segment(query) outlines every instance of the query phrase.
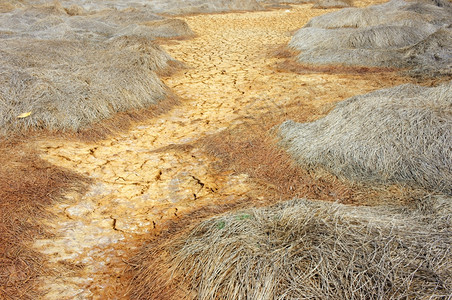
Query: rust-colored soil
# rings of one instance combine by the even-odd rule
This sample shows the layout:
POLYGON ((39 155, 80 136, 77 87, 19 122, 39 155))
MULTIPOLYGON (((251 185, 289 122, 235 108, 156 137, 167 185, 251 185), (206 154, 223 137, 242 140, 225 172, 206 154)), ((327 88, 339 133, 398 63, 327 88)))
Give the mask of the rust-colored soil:
MULTIPOLYGON (((39 257, 38 270, 44 262, 47 269, 58 269, 62 265, 71 266, 71 273, 37 272, 32 276, 39 277, 40 291, 49 299, 122 299, 127 288, 127 276, 123 272, 132 254, 137 252, 145 240, 153 236, 155 240, 162 231, 167 238, 171 225, 183 230, 209 215, 238 207, 264 204, 297 196, 367 205, 379 200, 377 188, 370 190, 342 182, 328 174, 313 174, 295 167, 285 153, 276 147, 268 130, 285 120, 311 121, 323 116, 338 102, 352 96, 409 81, 386 69, 382 72, 306 72, 302 75, 276 69, 290 53, 281 52, 276 56, 268 54, 290 40, 290 33, 299 28, 314 16, 328 12, 329 10, 311 9, 311 5, 298 5, 286 10, 191 16, 183 17, 198 36, 189 40, 160 42, 172 56, 186 64, 187 68, 165 79, 166 83, 181 100, 179 105, 155 118, 141 121, 119 134, 96 140, 57 138, 40 138, 28 143, 41 157, 23 158, 14 174, 18 182, 12 194, 17 195, 31 187, 40 186, 46 195, 31 190, 23 195, 28 210, 34 202, 38 213, 47 216, 41 224, 47 227, 47 235, 31 226, 28 242, 34 235, 33 257, 39 257), (84 193, 69 192, 74 183, 83 180, 91 182, 84 193), (66 201, 51 202, 57 196, 66 201), (32 167, 35 161, 41 168, 32 167)), ((20 205, 4 211, 12 216, 20 205)), ((11 186, 11 181, 4 181, 1 186, 11 186)), ((385 199, 391 198, 392 193, 386 191, 385 199)), ((33 216, 33 211, 22 214, 33 216)), ((402 196, 404 190, 396 190, 402 196)))

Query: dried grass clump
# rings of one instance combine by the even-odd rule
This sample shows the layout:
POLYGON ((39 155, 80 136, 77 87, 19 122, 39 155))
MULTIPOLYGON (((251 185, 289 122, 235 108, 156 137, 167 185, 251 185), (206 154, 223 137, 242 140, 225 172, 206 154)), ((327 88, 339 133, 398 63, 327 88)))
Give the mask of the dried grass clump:
MULTIPOLYGON (((299 4, 314 3, 313 8, 320 8, 324 9, 331 8, 340 8, 353 6, 352 0, 258 0, 256 1, 269 7, 280 8, 284 8, 283 4, 299 4)), ((289 6, 285 8, 291 8, 289 6)))
POLYGON ((164 13, 174 15, 186 14, 203 13, 210 13, 234 11, 247 10, 260 10, 263 8, 254 0, 212 0, 208 1, 204 0, 187 0, 183 1, 177 0, 158 0, 153 2, 154 8, 153 8, 156 13, 164 13))
POLYGON ((321 28, 309 27, 300 30, 295 34, 293 39, 290 44, 291 47, 301 51, 308 51, 314 48, 333 50, 349 50, 353 49, 360 50, 387 50, 393 48, 398 48, 411 45, 413 40, 421 40, 428 37, 431 34, 435 32, 435 30, 426 26, 419 29, 409 26, 374 26, 361 30, 357 31, 351 28, 325 29, 321 28), (304 41, 298 45, 295 41, 304 41))
POLYGON ((304 27, 312 27, 329 29, 338 28, 359 28, 371 26, 383 25, 404 20, 424 21, 431 23, 442 23, 447 22, 447 18, 450 14, 449 7, 440 7, 433 4, 414 2, 408 2, 401 0, 393 0, 386 3, 362 8, 345 8, 341 10, 318 16, 311 19, 304 27), (413 9, 413 5, 418 5, 421 9, 413 9))
POLYGON ((421 42, 407 49, 405 53, 406 62, 405 64, 411 69, 409 73, 415 76, 421 76, 425 75, 430 76, 444 76, 452 74, 452 27, 444 28, 439 30, 421 42))
POLYGON ((0 15, 0 31, 8 32, 0 35, 0 63, 2 67, 0 71, 0 135, 32 128, 47 128, 53 130, 64 130, 78 131, 98 121, 111 117, 118 112, 147 108, 161 101, 170 95, 168 88, 159 80, 158 74, 165 74, 181 65, 170 57, 167 53, 151 40, 157 37, 179 37, 193 34, 185 22, 178 20, 166 20, 146 10, 128 9, 120 11, 113 10, 94 13, 79 10, 71 15, 58 1, 51 5, 31 6, 0 15), (29 112, 30 116, 23 118, 16 117, 29 112))
POLYGON ((201 223, 190 232, 161 244, 147 247, 136 260, 137 273, 132 283, 131 293, 133 299, 337 299, 445 299, 452 294, 451 215, 450 199, 439 199, 435 201, 423 200, 423 211, 418 209, 406 210, 381 207, 354 207, 317 201, 293 200, 270 207, 246 210, 215 217, 201 223))
MULTIPOLYGON (((131 7, 140 9, 145 8, 150 10, 155 13, 173 15, 191 14, 204 13, 211 13, 247 10, 261 10, 262 8, 256 0, 175 0, 153 0, 151 4, 146 0, 137 0, 132 2, 125 0, 104 0, 94 4, 98 10, 105 8, 122 9, 125 7, 131 7)), ((89 0, 60 0, 66 6, 73 4, 76 4, 86 9, 93 10, 93 1, 89 0)))
POLYGON ((303 4, 308 3, 313 1, 311 0, 257 0, 258 3, 266 4, 267 5, 272 4, 276 5, 281 4, 303 4))
POLYGON ((0 118, 1 134, 31 128, 47 128, 55 130, 78 130, 99 120, 111 117, 114 113, 133 109, 144 108, 165 98, 168 94, 167 89, 157 76, 156 72, 168 66, 171 59, 164 51, 150 41, 125 38, 119 38, 102 44, 80 41, 51 41, 31 39, 6 40, 1 43, 0 60, 3 67, 0 73, 1 88, 0 93, 0 118), (21 119, 16 117, 25 112, 32 112, 29 117, 21 119))
POLYGON ((351 0, 316 0, 314 3, 313 8, 327 9, 330 8, 340 8, 349 7, 353 5, 351 0))
MULTIPOLYGON (((64 8, 60 2, 36 6, 30 6, 0 15, 0 31, 8 31, 12 38, 27 37, 42 39, 78 39, 101 41, 119 36, 119 35, 145 37, 149 39, 175 37, 189 37, 195 35, 184 21, 175 19, 168 19, 157 15, 148 7, 135 8, 131 7, 120 9, 106 9, 99 11, 89 11, 78 5, 73 4, 64 8), (140 26, 140 31, 132 30, 140 26)), ((0 36, 0 38, 8 38, 8 36, 0 36)))
POLYGON ((158 37, 165 38, 175 38, 180 37, 184 38, 194 36, 194 32, 193 32, 185 21, 177 19, 166 19, 162 20, 158 20, 146 22, 142 24, 148 27, 154 28, 153 31, 158 37))
POLYGON ((298 163, 307 168, 322 168, 338 176, 357 181, 387 183, 400 183, 452 194, 452 136, 452 81, 437 87, 427 88, 409 84, 382 90, 350 98, 340 103, 325 117, 314 122, 301 124, 290 121, 283 123, 278 130, 281 143, 298 163))
POLYGON ((334 65, 375 67, 404 68, 410 69, 412 75, 434 76, 439 75, 451 75, 452 57, 451 37, 452 33, 452 6, 442 0, 437 3, 417 2, 406 2, 402 0, 394 0, 387 3, 363 8, 348 8, 313 18, 295 34, 289 45, 291 49, 302 51, 297 58, 299 63, 311 65, 334 65), (428 53, 420 49, 429 48, 428 53))
MULTIPOLYGON (((114 35, 126 35, 128 36, 137 34, 129 29, 138 27, 150 38, 186 38, 194 36, 194 33, 185 21, 179 19, 165 18, 155 14, 149 6, 144 8, 130 8, 119 10, 115 9, 111 10, 105 10, 92 15, 91 18, 102 22, 111 23, 115 26, 120 27, 114 35)), ((140 36, 144 36, 142 32, 140 36)))

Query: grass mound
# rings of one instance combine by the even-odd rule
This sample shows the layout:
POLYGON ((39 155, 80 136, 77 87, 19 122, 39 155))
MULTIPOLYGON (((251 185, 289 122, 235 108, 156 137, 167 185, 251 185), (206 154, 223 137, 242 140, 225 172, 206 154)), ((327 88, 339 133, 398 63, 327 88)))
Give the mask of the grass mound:
POLYGON ((0 29, 4 34, 0 38, 8 38, 31 37, 41 39, 82 39, 96 41, 101 41, 123 35, 131 37, 142 36, 146 32, 145 37, 152 39, 162 37, 184 37, 193 35, 193 33, 185 22, 175 19, 169 19, 156 15, 150 8, 144 7, 140 8, 128 7, 117 9, 107 8, 100 11, 92 11, 75 4, 65 7, 58 1, 53 4, 37 5, 31 5, 0 15, 0 29), (141 27, 141 32, 137 33, 129 28, 141 27))
MULTIPOLYGON (((153 0, 151 6, 148 0, 137 0, 132 2, 125 0, 106 0, 96 3, 96 9, 100 10, 105 8, 112 9, 122 9, 125 7, 131 7, 141 9, 145 8, 155 13, 173 15, 189 14, 206 13, 213 13, 233 11, 252 10, 260 10, 263 8, 254 0, 172 0, 153 0)), ((64 6, 78 5, 86 9, 93 10, 93 1, 89 0, 61 0, 64 6)))
POLYGON ((161 101, 169 95, 169 91, 157 75, 173 68, 179 64, 151 40, 158 37, 177 37, 188 36, 194 34, 183 20, 170 20, 156 15, 148 11, 131 8, 120 10, 105 10, 101 12, 90 12, 80 7, 71 6, 67 9, 57 2, 51 5, 29 6, 0 15, 0 63, 3 67, 0 71, 0 134, 4 135, 8 133, 30 128, 47 128, 53 130, 68 130, 77 131, 97 121, 111 117, 117 112, 146 108, 161 101))
POLYGON ((313 8, 319 8, 323 9, 332 8, 341 8, 348 7, 352 6, 352 1, 348 0, 316 0, 314 3, 313 8))
POLYGON ((45 128, 57 130, 79 130, 99 120, 110 117, 116 112, 146 107, 163 99, 168 95, 168 91, 156 74, 157 71, 170 65, 171 58, 162 50, 150 41, 125 38, 119 39, 100 44, 87 41, 55 41, 30 39, 10 40, 3 41, 0 47, 0 60, 3 67, 0 73, 0 80, 2 87, 0 91, 0 118, 1 134, 31 128, 45 128), (31 112, 30 117, 18 118, 21 114, 31 112))
POLYGON ((283 123, 278 130, 281 143, 298 163, 307 168, 323 168, 338 176, 357 181, 388 183, 400 183, 452 194, 452 141, 451 137, 452 127, 452 81, 437 87, 427 88, 409 84, 381 90, 350 98, 340 103, 325 117, 314 122, 301 124, 290 121, 283 123))
POLYGON ((208 1, 204 0, 190 0, 186 1, 174 0, 158 0, 153 3, 154 7, 154 11, 158 13, 164 13, 174 15, 184 14, 203 13, 210 13, 234 11, 247 10, 260 10, 263 8, 254 0, 212 0, 208 1))
POLYGON ((402 0, 394 0, 387 3, 363 8, 347 8, 313 18, 292 37, 289 47, 302 52, 297 58, 299 63, 318 65, 334 65, 399 68, 410 69, 413 75, 435 76, 440 75, 452 75, 452 41, 452 6, 448 1, 428 2, 406 2, 402 0))
POLYGON ((269 7, 276 7, 280 6, 280 8, 285 4, 299 4, 314 3, 313 8, 320 8, 324 9, 329 8, 338 8, 349 7, 353 5, 351 0, 260 0, 256 1, 258 2, 265 5, 269 7))
POLYGON ((166 243, 145 249, 135 261, 138 272, 133 282, 132 297, 138 299, 347 299, 439 299, 451 294, 451 244, 450 225, 451 212, 450 199, 423 202, 423 213, 419 210, 404 211, 380 207, 354 207, 317 201, 293 200, 270 207, 241 211, 213 218, 203 222, 190 232, 166 243), (168 270, 166 275, 162 275, 163 270, 168 270))

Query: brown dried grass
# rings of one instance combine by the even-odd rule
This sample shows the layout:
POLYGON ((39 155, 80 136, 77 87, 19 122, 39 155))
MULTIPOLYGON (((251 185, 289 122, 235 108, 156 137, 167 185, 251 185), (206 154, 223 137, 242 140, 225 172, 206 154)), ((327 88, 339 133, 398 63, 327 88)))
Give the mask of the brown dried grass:
POLYGON ((118 112, 111 117, 97 122, 77 131, 67 131, 32 129, 25 129, 7 136, 0 136, 0 142, 13 143, 19 140, 25 139, 29 140, 34 139, 59 139, 74 140, 88 142, 94 142, 114 136, 114 135, 126 132, 133 126, 150 119, 158 116, 167 112, 180 103, 180 99, 175 95, 170 92, 170 96, 156 104, 152 105, 145 109, 137 109, 124 112, 118 112))
POLYGON ((270 197, 274 199, 285 199, 307 195, 313 198, 326 200, 345 199, 351 199, 351 189, 331 176, 321 176, 317 174, 309 173, 296 166, 288 154, 276 146, 273 140, 256 126, 244 127, 233 128, 232 130, 208 137, 201 142, 205 150, 217 160, 212 166, 214 172, 223 172, 228 171, 237 174, 245 173, 249 175, 251 180, 260 187, 255 192, 257 197, 270 197))
MULTIPOLYGON (((42 297, 46 291, 39 290, 39 277, 51 275, 56 271, 48 268, 46 264, 48 258, 32 249, 33 240, 51 236, 45 225, 41 221, 52 216, 46 211, 47 207, 56 201, 60 201, 65 193, 73 191, 83 193, 85 187, 89 180, 71 171, 57 167, 41 159, 33 148, 33 140, 38 139, 46 139, 59 138, 95 142, 113 135, 126 131, 138 123, 166 112, 179 103, 179 97, 172 95, 166 99, 146 109, 116 113, 113 117, 94 124, 88 128, 75 132, 27 131, 8 136, 0 145, 0 201, 0 299, 36 299, 42 297)), ((74 266, 63 266, 56 272, 64 272, 70 270, 74 266)))
MULTIPOLYGON (((62 271, 50 270, 47 264, 47 258, 33 249, 32 244, 35 239, 52 237, 41 220, 52 217, 46 209, 50 205, 56 201, 60 201, 66 192, 82 192, 88 180, 71 171, 54 166, 39 158, 33 147, 34 139, 46 139, 59 138, 95 141, 129 129, 132 125, 166 112, 179 102, 178 98, 165 87, 154 87, 153 82, 137 87, 147 99, 151 98, 159 101, 147 101, 147 105, 139 105, 127 110, 116 110, 106 119, 99 118, 87 126, 81 126, 73 130, 51 129, 51 126, 23 126, 11 131, 0 138, 0 293, 0 299, 38 299, 46 292, 39 289, 39 278, 62 271), (157 88, 148 94, 149 86, 157 88), (163 97, 159 97, 160 91, 163 97)), ((119 49, 132 49, 125 54, 120 54, 113 59, 129 60, 124 67, 137 73, 144 72, 143 81, 150 79, 160 82, 157 77, 170 76, 185 66, 181 63, 171 59, 163 59, 159 56, 169 56, 151 42, 144 39, 117 38, 109 49, 114 52, 119 49), (161 55, 153 57, 155 49, 161 55), (152 55, 150 60, 145 59, 152 55)), ((12 52, 12 58, 22 55, 24 59, 9 60, 7 64, 22 63, 31 60, 31 65, 20 66, 23 71, 37 63, 37 75, 50 69, 50 73, 55 71, 53 64, 63 61, 75 65, 77 70, 86 67, 83 63, 74 62, 73 58, 66 59, 72 47, 65 48, 65 44, 75 45, 76 50, 82 53, 81 58, 86 59, 86 51, 97 51, 103 47, 94 43, 86 42, 91 47, 77 49, 78 41, 34 41, 27 43, 20 39, 17 43, 24 47, 24 52, 12 52), (30 44, 39 44, 43 51, 31 50, 30 44), (53 52, 58 54, 52 58, 53 52)), ((67 116, 79 113, 72 104, 80 104, 80 101, 70 101, 84 93, 75 92, 66 97, 49 97, 49 103, 69 101, 67 116)), ((68 76, 52 77, 59 84, 66 80, 67 85, 62 84, 62 93, 70 91, 79 78, 71 79, 74 71, 70 71, 68 76)), ((174 24, 188 32, 189 28, 182 22, 162 22, 148 23, 164 32, 166 27, 170 30, 174 24)), ((94 80, 100 76, 93 67, 84 74, 94 80)), ((29 97, 17 95, 12 104, 22 105, 29 97)), ((0 92, 3 104, 12 99, 7 98, 8 84, 0 92)), ((94 64, 104 60, 108 68, 112 63, 103 54, 100 59, 94 59, 94 64)), ((130 72, 118 74, 122 79, 131 80, 130 72)), ((110 70, 116 70, 122 65, 116 61, 110 70)), ((135 99, 131 97, 120 97, 121 102, 135 99)), ((118 85, 111 84, 108 88, 119 89, 118 85)), ((9 9, 7 5, 0 5, 0 10, 9 9)), ((50 114, 48 102, 43 108, 50 114)), ((27 121, 36 114, 34 110, 30 118, 18 121, 27 121)), ((64 271, 73 266, 61 266, 64 271)), ((4 112, 14 116, 18 115, 5 110, 4 112)), ((49 9, 53 14, 53 5, 49 9)), ((109 97, 115 96, 109 91, 109 97)), ((114 71, 108 73, 113 77, 114 71)), ((93 110, 85 108, 88 113, 93 110)), ((133 80, 133 84, 137 84, 137 80, 133 80)))
MULTIPOLYGON (((273 47, 269 47, 268 54, 269 56, 282 59, 293 58, 300 54, 300 51, 292 48, 290 48, 286 45, 280 45, 273 47)), ((290 33, 292 36, 295 31, 290 33)))
POLYGON ((451 54, 451 38, 450 21, 452 14, 451 6, 444 1, 414 2, 392 1, 387 3, 361 8, 347 8, 312 18, 309 22, 294 35, 289 45, 294 48, 303 51, 296 57, 299 62, 306 65, 321 65, 329 69, 329 65, 368 67, 381 67, 398 68, 406 74, 417 77, 428 77, 450 76, 451 54))
MULTIPOLYGON (((293 72, 299 74, 310 74, 314 73, 333 74, 354 74, 385 73, 386 76, 400 77, 400 75, 396 73, 398 69, 386 67, 375 67, 355 66, 339 65, 341 64, 333 65, 326 65, 304 64, 300 63, 293 59, 297 54, 295 54, 290 58, 275 64, 274 68, 281 72, 293 72)), ((286 55, 290 55, 289 49, 286 55)))
POLYGON ((435 199, 422 207, 428 210, 379 207, 353 207, 318 201, 296 200, 285 202, 274 206, 229 213, 206 220, 188 232, 184 232, 147 244, 131 262, 130 268, 136 272, 132 280, 133 286, 130 290, 132 299, 360 299, 446 299, 451 290, 450 273, 451 251, 450 226, 450 208, 449 199, 435 199))
POLYGON ((169 245, 175 238, 180 237, 187 233, 200 223, 212 216, 246 207, 246 204, 242 201, 221 205, 207 205, 179 218, 169 221, 163 226, 161 231, 155 232, 145 240, 142 248, 127 261, 127 267, 123 274, 121 280, 128 282, 126 289, 118 293, 132 299, 145 299, 150 297, 152 288, 157 287, 157 291, 152 292, 152 299, 182 299, 188 292, 188 287, 180 285, 178 289, 169 288, 166 284, 168 279, 168 274, 162 270, 168 270, 170 266, 167 263, 168 253, 164 250, 165 246, 169 245), (156 266, 157 272, 150 272, 149 265, 156 266), (149 284, 150 280, 154 284, 149 284))
POLYGON ((369 184, 376 182, 380 184, 392 183, 410 186, 430 191, 452 195, 450 183, 452 179, 451 156, 452 142, 449 135, 452 130, 451 92, 452 88, 452 81, 436 87, 429 88, 408 84, 380 90, 350 98, 340 103, 326 117, 310 123, 297 123, 286 120, 277 130, 281 140, 280 145, 285 148, 298 163, 307 169, 321 168, 340 177, 369 184))
POLYGON ((356 182, 345 180, 327 172, 300 167, 288 153, 278 145, 270 130, 285 120, 293 118, 300 122, 307 122, 325 115, 335 106, 325 104, 322 108, 316 107, 298 101, 294 101, 284 107, 275 108, 271 114, 267 113, 255 116, 249 115, 242 124, 234 126, 217 134, 211 135, 199 140, 195 146, 201 147, 215 160, 211 165, 212 174, 230 172, 234 174, 247 174, 251 184, 255 185, 255 190, 249 196, 254 199, 260 198, 278 200, 285 200, 297 197, 329 201, 337 201, 341 203, 359 205, 372 205, 392 203, 411 203, 414 199, 425 195, 425 191, 399 185, 366 185, 356 182))
POLYGON ((349 7, 353 6, 353 1, 351 0, 315 0, 312 8, 322 9, 326 9, 339 8, 349 7))
POLYGON ((71 191, 81 192, 88 181, 75 173, 52 165, 39 158, 31 145, 24 142, 2 143, 0 147, 0 293, 0 299, 36 299, 40 297, 38 277, 48 274, 52 271, 46 268, 46 260, 41 254, 32 249, 33 240, 42 237, 48 237, 49 233, 41 220, 50 215, 45 209, 54 202, 60 200, 65 193, 71 191))
POLYGON ((408 69, 388 67, 376 67, 354 66, 339 64, 321 65, 299 63, 296 58, 299 55, 300 51, 294 50, 285 46, 281 46, 271 52, 275 57, 285 59, 275 63, 272 67, 279 72, 291 72, 303 75, 304 74, 330 74, 345 75, 374 74, 377 76, 384 76, 386 80, 391 80, 395 83, 404 83, 409 82, 418 84, 424 86, 435 86, 450 81, 452 77, 451 75, 432 76, 433 77, 419 76, 409 73, 408 69))
POLYGON ((40 136, 50 137, 54 137, 92 142, 98 141, 115 135, 115 134, 127 132, 131 127, 144 121, 158 116, 170 110, 174 106, 180 104, 180 99, 175 95, 173 94, 164 100, 145 109, 138 109, 117 113, 112 117, 95 123, 77 132, 43 132, 40 136))

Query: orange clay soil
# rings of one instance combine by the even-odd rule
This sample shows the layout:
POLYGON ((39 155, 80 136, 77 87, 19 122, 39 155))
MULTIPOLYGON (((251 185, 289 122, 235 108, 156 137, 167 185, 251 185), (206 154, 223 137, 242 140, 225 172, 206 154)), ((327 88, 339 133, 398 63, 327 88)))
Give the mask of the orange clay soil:
POLYGON ((38 235, 32 249, 44 258, 46 268, 55 272, 42 272, 39 285, 46 299, 121 299, 127 283, 122 275, 132 254, 137 252, 144 241, 156 236, 171 224, 191 224, 211 214, 239 207, 264 204, 297 196, 359 204, 370 204, 360 200, 377 191, 368 191, 348 185, 328 175, 311 174, 294 167, 285 153, 275 147, 268 132, 271 127, 289 118, 299 121, 311 121, 323 116, 338 102, 352 96, 409 81, 388 71, 376 70, 372 72, 308 72, 301 74, 281 71, 276 67, 285 60, 272 54, 281 45, 287 44, 293 31, 301 27, 311 18, 332 10, 311 9, 311 5, 297 5, 289 9, 240 13, 188 16, 183 17, 198 36, 194 39, 160 43, 172 56, 186 64, 187 68, 165 79, 166 83, 181 100, 179 105, 155 118, 131 126, 128 131, 93 142, 61 138, 38 138, 29 144, 39 152, 42 167, 74 172, 87 183, 87 192, 69 191, 62 186, 63 200, 48 206, 42 226, 48 228, 48 235, 38 235), (204 208, 206 213, 197 213, 204 208))

